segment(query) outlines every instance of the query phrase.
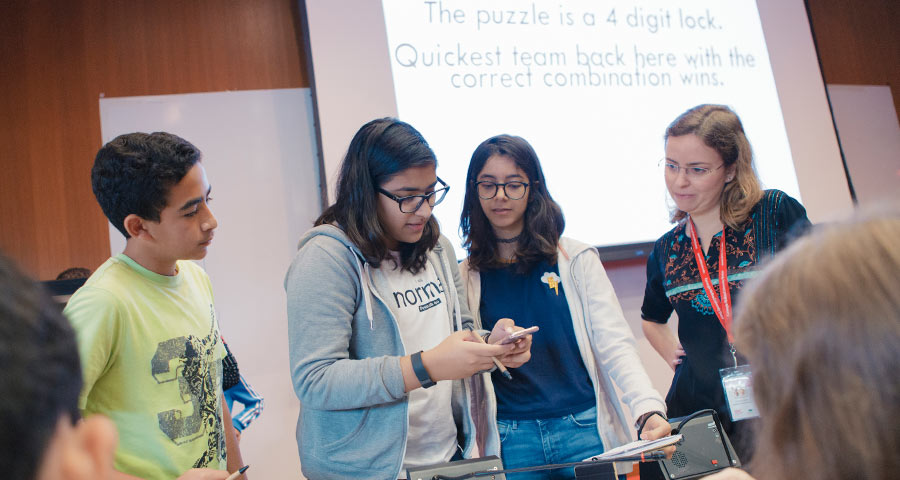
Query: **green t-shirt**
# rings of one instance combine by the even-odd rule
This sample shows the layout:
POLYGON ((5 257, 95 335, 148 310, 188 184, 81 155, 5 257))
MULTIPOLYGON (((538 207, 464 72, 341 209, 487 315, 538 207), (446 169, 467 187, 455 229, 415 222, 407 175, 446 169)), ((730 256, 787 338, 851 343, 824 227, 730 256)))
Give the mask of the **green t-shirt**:
POLYGON ((76 331, 85 384, 78 403, 84 416, 98 413, 108 416, 117 426, 119 437, 114 466, 120 471, 146 479, 172 479, 193 467, 226 469, 226 450, 221 406, 222 390, 221 362, 225 355, 214 310, 211 285, 203 269, 191 261, 179 261, 177 275, 166 276, 151 272, 121 253, 105 262, 70 299, 64 311, 76 331))

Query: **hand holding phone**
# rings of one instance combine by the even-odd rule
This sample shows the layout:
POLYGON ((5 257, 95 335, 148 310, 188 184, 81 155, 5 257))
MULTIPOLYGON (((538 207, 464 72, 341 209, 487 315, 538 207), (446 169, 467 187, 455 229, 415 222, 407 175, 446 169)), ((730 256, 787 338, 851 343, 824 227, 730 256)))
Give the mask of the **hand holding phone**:
POLYGON ((523 338, 527 335, 535 332, 539 330, 539 326, 533 326, 521 330, 510 333, 510 334, 498 343, 501 345, 505 345, 516 341, 523 338))

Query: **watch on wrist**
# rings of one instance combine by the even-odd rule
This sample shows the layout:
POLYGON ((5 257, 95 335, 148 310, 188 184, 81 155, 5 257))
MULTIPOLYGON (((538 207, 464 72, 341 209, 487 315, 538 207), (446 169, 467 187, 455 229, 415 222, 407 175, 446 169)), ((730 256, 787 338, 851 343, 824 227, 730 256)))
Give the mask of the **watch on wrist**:
POLYGON ((410 356, 413 370, 422 387, 427 388, 434 386, 436 384, 430 376, 422 361, 421 357, 423 352, 419 351, 410 356))

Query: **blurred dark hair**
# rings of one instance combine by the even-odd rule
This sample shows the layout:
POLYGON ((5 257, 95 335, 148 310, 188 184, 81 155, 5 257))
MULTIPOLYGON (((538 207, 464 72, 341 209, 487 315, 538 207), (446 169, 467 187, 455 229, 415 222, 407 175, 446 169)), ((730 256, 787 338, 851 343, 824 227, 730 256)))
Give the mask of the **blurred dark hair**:
POLYGON ((83 267, 71 267, 61 272, 57 275, 56 280, 84 279, 89 278, 91 274, 91 270, 83 267))
POLYGON ((161 211, 166 205, 169 189, 180 181, 201 158, 201 152, 189 142, 173 134, 162 132, 148 134, 138 132, 118 136, 98 150, 91 173, 93 191, 102 210, 109 220, 127 239, 129 235, 124 226, 124 219, 131 214, 153 221, 159 221, 161 211))
POLYGON ((463 245, 469 252, 469 266, 474 270, 499 267, 503 264, 497 253, 497 239, 493 229, 482 208, 475 183, 487 160, 495 155, 508 156, 527 175, 527 206, 524 219, 524 227, 517 243, 515 254, 520 272, 525 272, 542 260, 547 260, 551 265, 556 263, 558 241, 565 227, 565 220, 561 209, 549 193, 537 154, 529 143, 521 137, 508 135, 497 135, 482 142, 474 151, 468 168, 463 206, 460 218, 460 229, 465 240, 463 245))
POLYGON ((66 416, 74 422, 79 419, 78 399, 82 384, 80 362, 73 329, 41 287, 21 273, 10 260, 0 254, 0 427, 0 460, 4 478, 16 480, 32 480, 35 476, 60 418, 66 416))
MULTIPOLYGON (((335 203, 326 209, 314 225, 337 224, 360 250, 368 263, 377 269, 382 261, 390 257, 387 234, 380 222, 377 211, 377 188, 391 180, 396 175, 409 168, 433 165, 437 166, 436 157, 426 141, 418 131, 410 125, 394 118, 383 118, 368 122, 354 135, 341 166, 337 187, 337 197, 335 203)), ((418 273, 425 265, 427 252, 434 248, 440 238, 440 230, 436 219, 432 215, 425 225, 421 239, 415 243, 400 243, 400 267, 413 273, 418 273)))

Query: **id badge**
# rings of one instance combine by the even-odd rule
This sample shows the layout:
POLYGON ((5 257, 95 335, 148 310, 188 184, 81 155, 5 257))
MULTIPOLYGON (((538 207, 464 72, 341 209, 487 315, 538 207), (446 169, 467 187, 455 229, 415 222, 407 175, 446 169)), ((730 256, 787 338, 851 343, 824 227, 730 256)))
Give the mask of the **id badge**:
POLYGON ((754 399, 752 381, 752 372, 749 365, 744 365, 740 366, 725 368, 719 370, 722 383, 725 393, 727 404, 732 421, 736 421, 758 417, 759 413, 754 399))

